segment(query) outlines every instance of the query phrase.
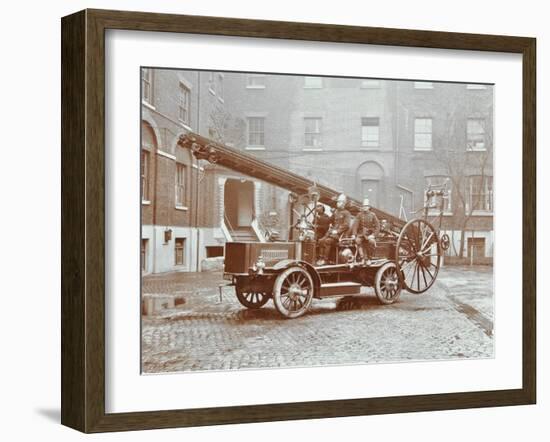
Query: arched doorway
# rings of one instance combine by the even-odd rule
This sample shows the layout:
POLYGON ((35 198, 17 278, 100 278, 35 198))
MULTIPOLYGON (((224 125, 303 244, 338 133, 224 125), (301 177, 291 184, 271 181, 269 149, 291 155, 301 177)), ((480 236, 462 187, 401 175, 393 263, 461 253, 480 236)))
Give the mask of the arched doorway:
POLYGON ((383 206, 383 196, 382 181, 384 177, 384 171, 381 165, 373 161, 369 161, 360 165, 357 171, 357 179, 361 198, 369 198, 371 205, 380 208, 383 206))
POLYGON ((224 196, 224 202, 225 218, 229 225, 230 230, 246 227, 250 227, 254 218, 254 182, 241 179, 228 179, 225 183, 224 196))

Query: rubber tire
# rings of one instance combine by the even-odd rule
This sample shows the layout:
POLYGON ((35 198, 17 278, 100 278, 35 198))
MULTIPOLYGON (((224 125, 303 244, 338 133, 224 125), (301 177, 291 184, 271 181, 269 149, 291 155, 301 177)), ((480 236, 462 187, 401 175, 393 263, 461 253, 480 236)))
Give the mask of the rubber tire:
MULTIPOLYGON (((236 295, 239 302, 245 307, 251 309, 258 309, 262 307, 269 301, 270 297, 267 293, 263 292, 254 292, 257 293, 262 293, 263 297, 259 302, 249 302, 243 294, 243 291, 236 287, 236 295)), ((249 291, 245 293, 250 293, 249 291)))
POLYGON ((304 268, 297 266, 286 268, 276 279, 273 289, 273 302, 278 312, 284 317, 288 319, 294 319, 303 315, 308 309, 312 301, 315 289, 314 286, 313 279, 309 273, 304 268), (281 291, 283 283, 291 274, 297 272, 298 272, 306 277, 310 288, 306 299, 303 306, 299 310, 293 311, 289 311, 283 304, 281 297, 281 291))
POLYGON ((398 268, 394 262, 387 262, 378 269, 375 276, 374 281, 374 290, 379 302, 384 305, 389 305, 395 303, 399 299, 402 289, 402 285, 398 276, 398 268), (389 268, 394 268, 396 278, 397 278, 398 287, 396 295, 389 299, 383 296, 381 284, 383 275, 389 268))

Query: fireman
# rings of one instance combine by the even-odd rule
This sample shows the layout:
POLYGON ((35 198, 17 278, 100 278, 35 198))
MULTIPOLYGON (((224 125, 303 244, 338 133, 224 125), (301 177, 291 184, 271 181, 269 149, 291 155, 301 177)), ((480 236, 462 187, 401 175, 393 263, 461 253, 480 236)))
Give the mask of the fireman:
POLYGON ((354 237, 357 245, 361 261, 368 265, 370 265, 376 246, 376 237, 380 231, 380 223, 375 213, 370 210, 370 203, 368 198, 364 198, 360 213, 356 217, 353 223, 352 230, 352 237, 354 237))
POLYGON ((340 237, 344 234, 349 231, 350 227, 351 214, 346 208, 347 199, 344 194, 340 194, 337 199, 337 207, 333 212, 331 219, 331 225, 323 238, 319 239, 320 253, 319 259, 316 265, 324 265, 329 258, 334 247, 338 242, 340 237))
POLYGON ((325 206, 319 202, 316 207, 316 211, 315 234, 315 239, 318 240, 325 236, 329 228, 331 220, 330 216, 326 214, 325 206))

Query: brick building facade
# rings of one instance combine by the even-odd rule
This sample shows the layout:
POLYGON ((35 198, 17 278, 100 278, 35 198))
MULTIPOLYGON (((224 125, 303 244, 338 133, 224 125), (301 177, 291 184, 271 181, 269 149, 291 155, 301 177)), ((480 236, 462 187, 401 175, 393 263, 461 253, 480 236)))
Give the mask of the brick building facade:
POLYGON ((283 238, 287 237, 289 220, 288 191, 218 166, 199 162, 176 144, 179 135, 189 130, 240 148, 257 157, 327 185, 358 199, 368 196, 375 207, 410 219, 423 206, 426 188, 446 182, 449 194, 445 201, 443 228, 453 238, 450 254, 483 260, 492 257, 492 120, 493 90, 492 86, 362 79, 227 73, 154 69, 142 71, 142 258, 145 272, 198 271, 207 256, 219 255, 226 240, 260 239, 269 227, 278 230, 283 238))

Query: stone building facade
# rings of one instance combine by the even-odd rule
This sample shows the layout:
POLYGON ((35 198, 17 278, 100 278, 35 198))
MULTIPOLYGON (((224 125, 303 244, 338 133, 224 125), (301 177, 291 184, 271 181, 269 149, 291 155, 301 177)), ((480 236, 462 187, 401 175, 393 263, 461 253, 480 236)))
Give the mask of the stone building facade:
POLYGON ((403 218, 415 217, 424 204, 426 188, 445 184, 448 191, 442 227, 452 238, 451 255, 482 262, 491 260, 493 243, 492 128, 493 91, 492 86, 364 79, 229 73, 152 69, 142 71, 142 252, 144 272, 198 271, 206 258, 219 255, 226 241, 242 239, 261 240, 266 230, 277 230, 282 238, 287 238, 290 219, 287 191, 235 171, 198 161, 176 144, 180 134, 192 131, 241 149, 252 155, 334 188, 358 199, 369 197, 374 206, 403 218))

